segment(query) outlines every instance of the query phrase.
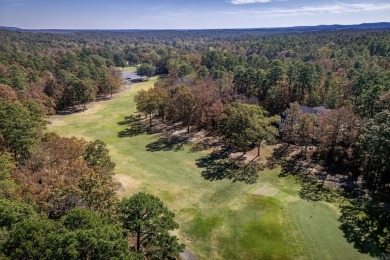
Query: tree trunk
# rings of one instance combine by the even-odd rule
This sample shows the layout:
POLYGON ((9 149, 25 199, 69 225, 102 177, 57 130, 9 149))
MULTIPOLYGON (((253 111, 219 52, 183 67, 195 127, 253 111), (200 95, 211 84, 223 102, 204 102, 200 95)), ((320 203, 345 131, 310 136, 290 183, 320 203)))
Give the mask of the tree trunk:
POLYGON ((152 113, 150 113, 150 119, 149 117, 150 124, 150 128, 152 125, 152 113))
POLYGON ((305 149, 304 158, 306 159, 307 158, 307 154, 308 142, 307 138, 305 138, 305 149))
POLYGON ((187 133, 190 133, 190 125, 188 125, 187 128, 187 133))
POLYGON ((329 173, 328 172, 327 170, 324 178, 324 180, 323 178, 321 185, 321 189, 323 187, 329 173))
POLYGON ((259 140, 258 145, 258 152, 257 157, 260 157, 261 141, 263 140, 259 140))
POLYGON ((137 246, 136 244, 137 252, 141 251, 140 250, 140 235, 141 237, 140 231, 140 227, 138 227, 137 234, 137 246))

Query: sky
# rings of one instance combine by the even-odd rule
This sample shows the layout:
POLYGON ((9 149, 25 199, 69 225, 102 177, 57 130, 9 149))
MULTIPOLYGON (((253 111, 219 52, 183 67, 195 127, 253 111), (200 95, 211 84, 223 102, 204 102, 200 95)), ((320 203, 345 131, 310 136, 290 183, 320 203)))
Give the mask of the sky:
POLYGON ((87 0, 0 0, 0 26, 8 26, 29 29, 183 29, 258 28, 283 27, 308 25, 335 24, 355 24, 377 22, 390 22, 390 0, 314 0, 310 1, 306 0, 197 0, 104 0, 99 1, 87 0))

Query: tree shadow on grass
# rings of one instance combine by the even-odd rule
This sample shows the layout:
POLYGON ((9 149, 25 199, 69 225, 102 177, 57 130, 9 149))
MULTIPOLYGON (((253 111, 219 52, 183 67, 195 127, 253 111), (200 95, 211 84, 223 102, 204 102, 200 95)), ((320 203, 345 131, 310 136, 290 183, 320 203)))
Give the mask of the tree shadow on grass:
POLYGON ((185 145, 189 143, 189 137, 185 136, 163 136, 158 139, 158 140, 147 145, 146 146, 146 150, 150 152, 167 151, 179 151, 183 149, 185 145))
POLYGON ((363 253, 367 253, 371 256, 381 259, 390 259, 390 210, 389 205, 385 206, 384 205, 372 204, 358 200, 352 202, 352 205, 342 206, 340 219, 338 220, 342 223, 340 228, 344 233, 346 240, 351 243, 354 243, 354 247, 358 249, 359 252, 363 253))
MULTIPOLYGON (((347 241, 354 244, 354 246, 358 251, 380 259, 390 259, 390 205, 384 203, 380 204, 361 199, 355 199, 343 196, 343 189, 350 188, 349 178, 342 180, 341 191, 336 190, 324 184, 325 180, 329 174, 318 173, 314 174, 310 170, 319 162, 302 160, 296 155, 291 158, 282 160, 282 170, 279 176, 282 177, 290 175, 296 176, 302 183, 302 187, 299 192, 300 198, 312 201, 324 201, 331 202, 348 200, 351 204, 341 206, 341 215, 339 219, 341 223, 340 229, 342 230, 347 241)), ((332 172, 336 170, 328 167, 324 167, 325 172, 332 172)), ((363 196, 360 191, 354 196, 363 196)))
POLYGON ((304 158, 299 154, 297 154, 288 159, 281 159, 281 166, 282 168, 279 177, 285 177, 291 175, 295 176, 299 180, 301 184, 301 188, 299 192, 299 196, 303 199, 310 201, 319 201, 334 202, 342 198, 338 192, 334 188, 324 184, 325 181, 328 175, 328 173, 319 172, 314 170, 319 162, 314 159, 308 160, 304 158))
POLYGON ((229 155, 230 153, 226 150, 219 151, 215 151, 208 155, 200 158, 197 160, 196 165, 200 168, 204 169, 201 174, 206 180, 212 181, 216 181, 226 179, 230 180, 233 182, 243 182, 249 184, 257 183, 256 182, 258 178, 258 172, 261 168, 260 166, 252 162, 246 163, 243 162, 243 156, 235 158, 230 158, 229 155))
POLYGON ((118 125, 122 125, 127 126, 126 128, 118 133, 118 137, 122 138, 125 137, 131 137, 143 134, 148 132, 147 128, 140 115, 133 115, 129 116, 126 116, 124 121, 118 122, 118 125))
POLYGON ((329 186, 323 185, 317 182, 317 179, 313 178, 308 178, 304 180, 303 179, 301 189, 299 192, 299 196, 303 199, 310 201, 322 201, 331 202, 329 203, 335 202, 341 198, 337 191, 329 186))

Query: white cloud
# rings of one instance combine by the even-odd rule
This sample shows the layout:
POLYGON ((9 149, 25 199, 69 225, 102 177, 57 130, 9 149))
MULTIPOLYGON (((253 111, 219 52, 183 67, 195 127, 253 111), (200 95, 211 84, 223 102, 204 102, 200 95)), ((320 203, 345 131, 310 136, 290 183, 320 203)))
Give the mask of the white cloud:
POLYGON ((261 3, 266 3, 272 1, 270 0, 231 0, 230 3, 237 5, 246 4, 261 3))
MULTIPOLYGON (((308 15, 312 15, 328 13, 338 14, 343 13, 352 13, 372 11, 383 11, 390 10, 390 4, 386 3, 381 3, 371 4, 367 3, 353 4, 337 3, 339 4, 316 6, 305 6, 294 8, 283 8, 261 9, 243 9, 235 11, 221 11, 221 13, 232 15, 256 15, 279 16, 285 16, 308 15)), ((233 0, 238 1, 240 0, 233 0)), ((250 1, 252 0, 245 0, 250 1)))

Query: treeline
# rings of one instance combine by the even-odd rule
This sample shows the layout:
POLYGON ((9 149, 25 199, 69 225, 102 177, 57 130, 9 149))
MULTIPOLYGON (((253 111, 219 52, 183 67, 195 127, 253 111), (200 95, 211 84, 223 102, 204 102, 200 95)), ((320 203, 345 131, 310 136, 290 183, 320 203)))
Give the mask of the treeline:
POLYGON ((168 79, 163 84, 173 86, 184 86, 191 87, 200 78, 211 77, 221 92, 228 92, 259 104, 268 110, 272 114, 278 114, 284 111, 290 103, 296 102, 313 107, 322 105, 330 109, 339 108, 344 106, 352 108, 354 112, 363 117, 372 117, 377 113, 385 109, 389 102, 388 97, 390 86, 389 62, 390 58, 389 33, 349 32, 329 32, 325 33, 286 34, 262 36, 261 40, 246 40, 243 36, 239 41, 219 40, 188 43, 184 42, 179 46, 171 46, 143 44, 134 45, 129 43, 124 47, 123 58, 130 64, 147 64, 154 66, 156 74, 168 74, 168 79))
POLYGON ((158 198, 144 193, 139 193, 119 201, 116 192, 120 185, 113 178, 115 165, 111 160, 108 149, 104 143, 98 140, 88 142, 83 139, 62 137, 45 131, 46 117, 44 110, 35 101, 0 98, 0 258, 11 259, 173 259, 184 249, 184 245, 178 243, 178 239, 168 232, 178 228, 178 224, 174 221, 174 213, 168 210, 158 198))
POLYGON ((323 113, 316 116, 303 113, 298 104, 294 102, 286 112, 286 120, 282 132, 282 140, 290 144, 297 144, 300 148, 300 156, 308 160, 318 161, 322 165, 331 171, 331 168, 338 168, 341 175, 353 180, 363 196, 368 196, 374 201, 385 201, 389 200, 390 179, 390 169, 388 161, 390 150, 390 114, 389 110, 378 113, 372 119, 363 119, 359 117, 349 108, 344 107, 323 113))
POLYGON ((35 35, 13 34, 0 33, 1 40, 0 47, 0 87, 3 97, 12 96, 20 100, 34 100, 44 109, 47 114, 52 114, 56 111, 71 106, 88 103, 98 97, 114 93, 119 89, 122 83, 121 72, 117 69, 114 60, 115 55, 105 50, 89 47, 79 43, 55 42, 58 36, 46 35, 35 35))
POLYGON ((293 33, 277 34, 259 34, 249 31, 245 33, 233 30, 228 32, 230 37, 221 37, 211 31, 190 32, 184 31, 127 32, 82 32, 63 34, 23 33, 8 31, 0 31, 0 83, 7 85, 38 101, 46 107, 59 109, 70 105, 87 103, 98 95, 104 95, 115 91, 120 83, 119 72, 112 68, 142 64, 152 66, 156 74, 168 74, 172 84, 191 85, 195 76, 212 77, 220 89, 232 89, 238 94, 258 102, 272 114, 277 114, 285 110, 294 101, 311 106, 323 105, 328 108, 351 107, 358 115, 371 117, 383 108, 380 98, 389 90, 389 81, 390 34, 386 31, 381 32, 359 31, 293 33))

